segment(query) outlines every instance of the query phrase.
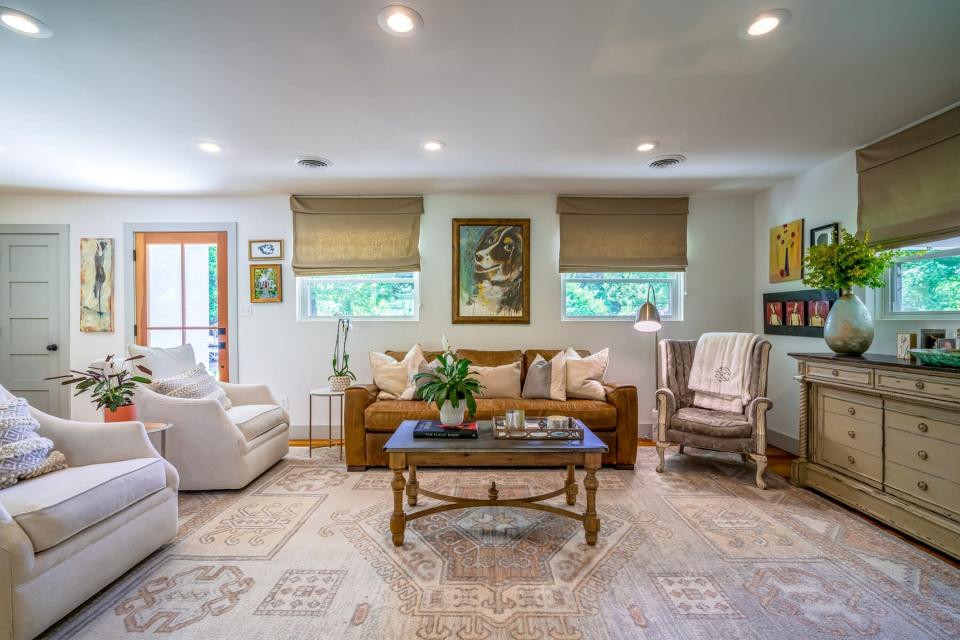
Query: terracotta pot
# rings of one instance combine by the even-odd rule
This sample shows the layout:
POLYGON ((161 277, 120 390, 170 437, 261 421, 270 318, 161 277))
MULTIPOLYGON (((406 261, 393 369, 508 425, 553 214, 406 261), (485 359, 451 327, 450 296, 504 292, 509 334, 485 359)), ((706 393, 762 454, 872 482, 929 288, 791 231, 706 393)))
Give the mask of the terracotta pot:
POLYGON ((137 421, 137 407, 133 404, 129 404, 120 407, 116 410, 112 410, 108 408, 104 407, 104 422, 114 422, 137 421))

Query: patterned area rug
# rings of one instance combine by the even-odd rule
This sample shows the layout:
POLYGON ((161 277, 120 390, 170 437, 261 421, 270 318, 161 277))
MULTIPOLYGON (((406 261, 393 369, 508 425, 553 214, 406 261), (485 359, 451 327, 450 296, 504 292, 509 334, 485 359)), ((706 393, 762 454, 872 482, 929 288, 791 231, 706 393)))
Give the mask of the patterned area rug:
MULTIPOLYGON (((587 547, 578 522, 535 511, 501 508, 450 511, 411 522, 403 548, 391 546, 388 523, 392 501, 389 472, 348 473, 331 450, 318 450, 310 461, 300 449, 241 492, 182 493, 180 536, 47 633, 49 638, 294 638, 466 640, 550 640, 774 638, 955 638, 960 636, 960 572, 820 497, 768 474, 769 490, 761 491, 752 486, 753 471, 734 457, 697 451, 669 458, 666 474, 654 473, 654 450, 643 448, 636 471, 602 470, 598 498, 602 530, 597 548, 587 547)), ((421 472, 421 486, 450 494, 484 498, 490 480, 496 478, 501 498, 539 493, 562 485, 563 471, 426 471, 421 472)))

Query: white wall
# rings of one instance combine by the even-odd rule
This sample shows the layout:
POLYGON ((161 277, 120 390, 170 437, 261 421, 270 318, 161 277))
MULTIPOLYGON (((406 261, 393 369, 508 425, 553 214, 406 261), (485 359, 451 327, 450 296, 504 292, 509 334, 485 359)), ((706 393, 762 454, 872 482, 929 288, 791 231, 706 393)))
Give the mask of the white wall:
MULTIPOLYGON (((810 229, 837 221, 851 232, 857 229, 858 187, 855 152, 851 151, 781 183, 755 196, 755 285, 754 326, 757 333, 763 334, 763 321, 761 303, 762 293, 807 289, 801 282, 769 283, 768 270, 769 228, 800 218, 804 219, 804 243, 808 246, 810 229)), ((795 452, 799 430, 799 400, 797 384, 791 379, 797 369, 795 360, 787 356, 788 352, 830 352, 821 338, 768 335, 767 339, 773 344, 769 375, 768 394, 775 404, 768 416, 768 428, 772 433, 769 438, 771 443, 795 452)), ((923 321, 877 320, 874 341, 868 353, 896 354, 896 333, 901 332, 919 333, 921 328, 944 328, 949 336, 953 336, 960 321, 923 321)), ((878 317, 874 292, 860 292, 874 318, 878 317)))
MULTIPOLYGON (((649 423, 654 385, 653 366, 653 336, 636 333, 628 322, 560 322, 560 280, 557 267, 559 237, 554 195, 493 196, 447 195, 426 197, 420 242, 422 258, 420 322, 357 322, 351 334, 350 351, 360 380, 369 380, 366 350, 406 349, 418 340, 427 348, 438 348, 441 335, 446 334, 454 346, 488 348, 563 347, 569 345, 594 350, 611 346, 612 357, 608 380, 635 383, 640 391, 640 422, 649 423), (450 321, 451 255, 451 221, 455 217, 531 217, 532 244, 531 324, 527 325, 452 325, 450 321)), ((71 305, 70 355, 73 367, 83 366, 107 353, 123 353, 125 326, 133 320, 124 316, 123 261, 117 258, 117 332, 109 334, 81 334, 78 329, 79 241, 81 237, 115 237, 118 257, 129 251, 122 233, 124 222, 207 222, 236 221, 238 225, 238 293, 241 304, 248 299, 247 239, 285 238, 284 303, 254 305, 254 316, 238 318, 239 382, 267 382, 278 397, 288 397, 294 426, 293 437, 306 436, 307 390, 326 384, 335 326, 332 322, 296 322, 294 278, 290 267, 291 217, 286 196, 235 198, 146 198, 86 196, 0 196, 0 223, 65 223, 70 225, 71 305)), ((692 198, 688 237, 689 266, 685 322, 667 324, 661 337, 695 338, 705 331, 752 330, 757 306, 750 276, 754 266, 754 199, 746 196, 706 196, 692 198)), ((85 419, 96 418, 91 406, 83 397, 72 401, 72 416, 85 419)), ((319 419, 325 419, 326 402, 316 401, 319 419)))

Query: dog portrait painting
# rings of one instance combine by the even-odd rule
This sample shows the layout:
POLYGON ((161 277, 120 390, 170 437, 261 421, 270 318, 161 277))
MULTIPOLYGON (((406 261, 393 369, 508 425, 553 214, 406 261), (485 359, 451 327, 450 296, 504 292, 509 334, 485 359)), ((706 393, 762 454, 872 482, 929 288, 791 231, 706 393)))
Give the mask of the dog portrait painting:
POLYGON ((529 299, 530 219, 453 219, 453 275, 452 314, 454 323, 529 323, 529 299))

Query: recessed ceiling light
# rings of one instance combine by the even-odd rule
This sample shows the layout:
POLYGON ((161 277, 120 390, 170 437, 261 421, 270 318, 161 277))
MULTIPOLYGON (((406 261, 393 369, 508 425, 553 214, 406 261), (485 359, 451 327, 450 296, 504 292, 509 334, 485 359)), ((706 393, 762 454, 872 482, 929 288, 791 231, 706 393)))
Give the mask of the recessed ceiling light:
POLYGON ((637 147, 637 151, 644 152, 653 150, 659 146, 659 142, 655 141, 647 141, 640 143, 637 147))
POLYGON ((392 35, 400 37, 408 37, 413 35, 423 24, 423 20, 420 14, 411 8, 403 5, 389 5, 380 10, 377 17, 378 23, 383 30, 392 35))
POLYGON ((772 9, 755 15, 751 18, 738 29, 738 36, 746 40, 759 38, 769 34, 786 24, 792 16, 791 12, 785 9, 772 9))
POLYGON ((421 145, 423 149, 430 151, 439 151, 445 148, 446 144, 440 140, 430 140, 425 142, 421 145))
POLYGON ((23 12, 13 9, 5 7, 0 7, 0 24, 9 29, 19 34, 36 38, 49 38, 52 34, 52 30, 40 20, 23 12))
POLYGON ((207 140, 201 140, 196 143, 196 146, 202 151, 212 154, 219 154, 224 150, 224 146, 216 142, 207 140))

